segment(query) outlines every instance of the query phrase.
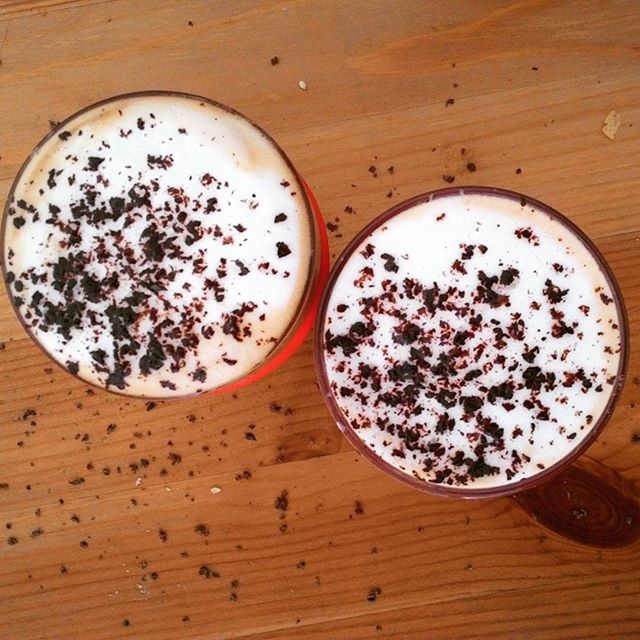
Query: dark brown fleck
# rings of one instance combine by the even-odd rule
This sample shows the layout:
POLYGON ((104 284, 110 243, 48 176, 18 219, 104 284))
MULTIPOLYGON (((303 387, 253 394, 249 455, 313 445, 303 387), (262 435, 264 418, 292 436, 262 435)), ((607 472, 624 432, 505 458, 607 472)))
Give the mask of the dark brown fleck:
POLYGON ((274 508, 282 512, 286 512, 288 508, 288 490, 283 490, 279 496, 275 499, 274 504, 274 508))
POLYGON ((369 591, 367 595, 367 601, 371 603, 375 603, 377 600, 378 596, 382 594, 382 589, 379 587, 372 587, 369 591))
POLYGON ((221 576, 219 572, 214 569, 209 565, 201 565, 198 571, 198 575, 205 577, 206 579, 215 578, 220 578, 221 576))

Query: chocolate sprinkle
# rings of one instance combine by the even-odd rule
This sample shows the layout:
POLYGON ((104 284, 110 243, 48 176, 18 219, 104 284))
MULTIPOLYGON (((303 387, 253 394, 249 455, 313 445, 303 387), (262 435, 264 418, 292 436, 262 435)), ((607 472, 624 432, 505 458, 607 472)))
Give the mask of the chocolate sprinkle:
POLYGON ((291 254, 291 251, 287 244, 283 242, 277 242, 276 246, 277 248, 277 254, 279 258, 282 258, 287 256, 291 254))

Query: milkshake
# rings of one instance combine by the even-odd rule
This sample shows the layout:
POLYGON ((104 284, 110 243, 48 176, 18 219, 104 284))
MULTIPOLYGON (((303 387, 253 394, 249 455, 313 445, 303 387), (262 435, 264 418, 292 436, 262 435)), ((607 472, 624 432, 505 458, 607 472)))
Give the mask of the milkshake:
POLYGON ((333 416, 354 445, 385 470, 419 488, 443 492, 510 491, 551 473, 560 463, 576 455, 590 443, 617 396, 624 366, 625 318, 616 286, 601 256, 572 224, 544 205, 512 193, 486 189, 440 191, 399 205, 373 222, 346 250, 333 272, 318 318, 316 345, 320 382, 333 416))
POLYGON ((5 278, 17 315, 33 338, 58 363, 90 384, 130 395, 150 397, 183 396, 213 390, 245 378, 285 347, 309 309, 311 291, 318 278, 317 226, 304 186, 286 156, 264 132, 236 112, 205 99, 183 94, 155 92, 112 98, 76 114, 45 139, 26 162, 13 187, 5 210, 3 260, 5 278))

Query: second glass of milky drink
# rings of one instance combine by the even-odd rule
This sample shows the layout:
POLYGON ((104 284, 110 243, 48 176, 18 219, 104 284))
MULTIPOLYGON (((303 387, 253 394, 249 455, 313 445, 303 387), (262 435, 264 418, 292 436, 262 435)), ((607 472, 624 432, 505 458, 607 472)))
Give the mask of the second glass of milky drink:
POLYGON ((334 419, 355 448, 386 473, 420 490, 449 496, 476 497, 506 495, 527 489, 561 471, 593 442, 610 415, 623 384, 627 360, 627 319, 618 286, 600 252, 574 224, 546 205, 516 193, 490 188, 444 189, 413 198, 379 216, 354 239, 337 261, 320 307, 316 329, 316 361, 321 389, 334 419))
POLYGON ((8 197, 3 224, 3 271, 16 313, 31 337, 60 365, 87 382, 127 395, 150 397, 177 397, 236 387, 256 379, 288 357, 312 325, 327 268, 327 250, 322 221, 313 197, 285 154, 267 134, 237 112, 203 97, 167 92, 145 92, 111 98, 73 115, 42 141, 23 166, 8 197))

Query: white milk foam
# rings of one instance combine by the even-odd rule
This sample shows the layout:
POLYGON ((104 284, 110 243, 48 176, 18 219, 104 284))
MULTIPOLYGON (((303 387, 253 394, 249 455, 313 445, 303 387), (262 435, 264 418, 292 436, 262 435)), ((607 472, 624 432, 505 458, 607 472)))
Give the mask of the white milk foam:
POLYGON ((4 261, 11 292, 25 325, 53 358, 88 382, 132 395, 162 397, 204 392, 243 377, 268 357, 296 318, 310 276, 313 230, 300 182, 273 143, 244 118, 202 101, 182 95, 125 96, 81 113, 41 146, 20 178, 7 213, 4 261))
POLYGON ((619 319, 610 286, 590 252, 566 227, 532 205, 496 195, 459 194, 421 203, 378 226, 354 251, 335 282, 324 319, 326 372, 339 408, 360 439, 381 458, 403 472, 427 482, 474 489, 514 483, 538 473, 562 459, 583 440, 597 422, 610 397, 620 358, 619 319))

